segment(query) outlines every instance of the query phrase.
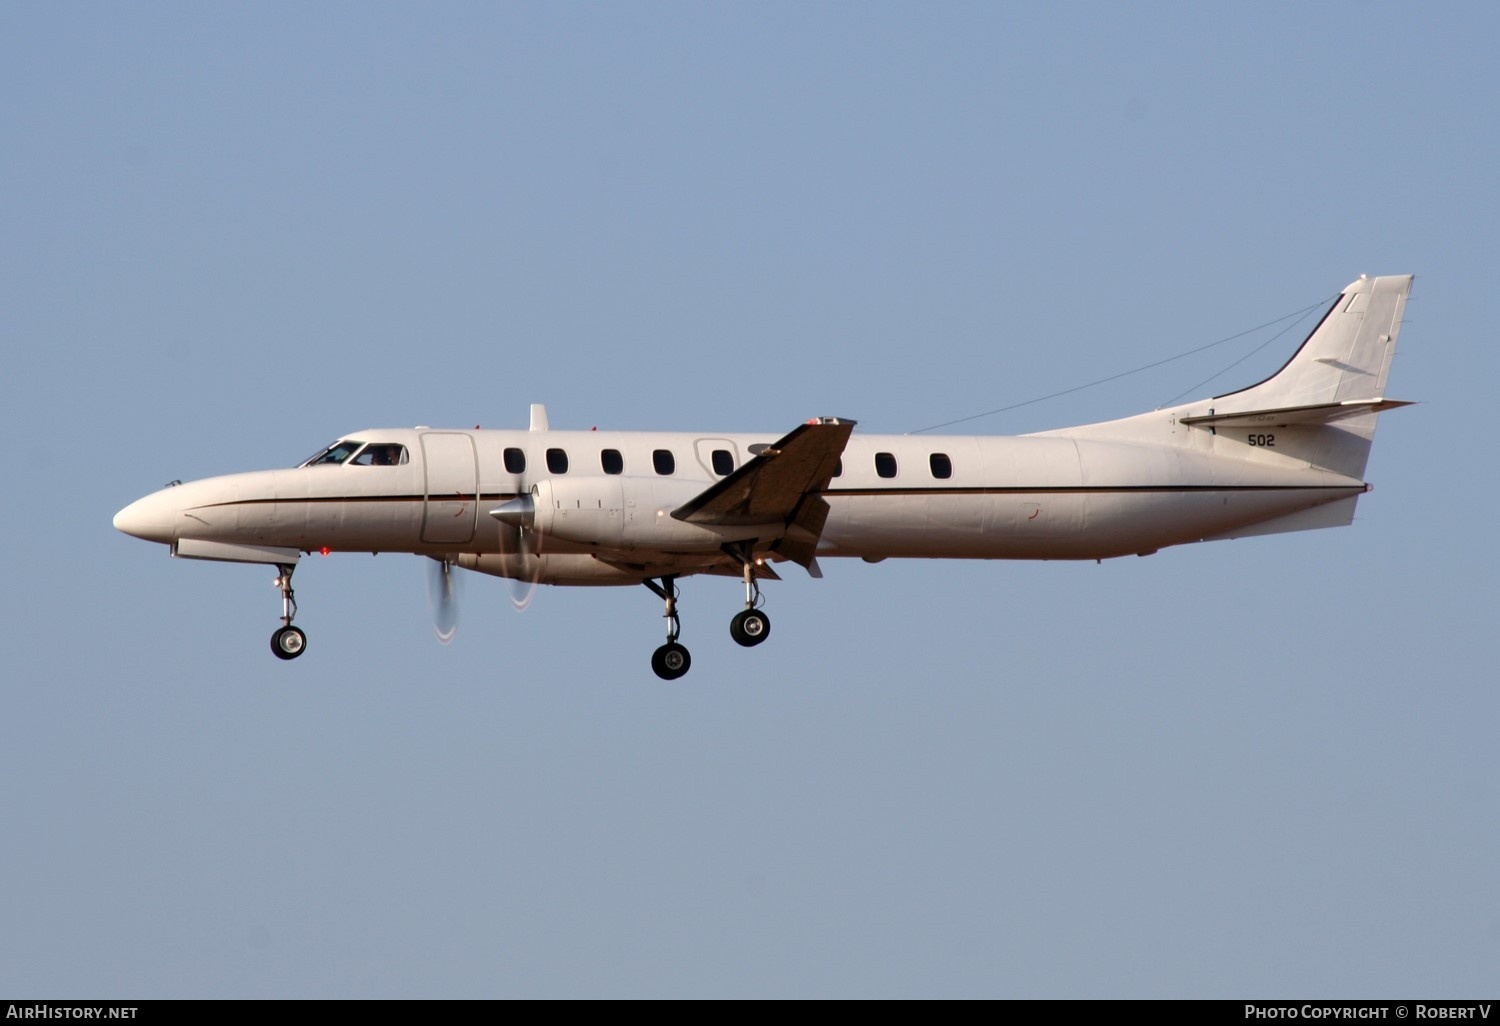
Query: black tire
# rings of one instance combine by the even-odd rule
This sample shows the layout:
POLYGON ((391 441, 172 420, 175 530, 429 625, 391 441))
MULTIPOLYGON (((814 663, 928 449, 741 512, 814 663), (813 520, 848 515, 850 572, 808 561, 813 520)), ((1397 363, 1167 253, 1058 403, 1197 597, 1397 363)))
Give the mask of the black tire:
POLYGON ((684 646, 674 642, 670 642, 658 648, 653 654, 651 662, 653 671, 663 680, 675 680, 687 673, 691 664, 690 654, 684 646))
POLYGON ((759 610, 748 609, 739 613, 731 620, 730 631, 733 640, 745 647, 752 647, 761 643, 769 636, 770 624, 768 616, 759 610))
POLYGON ((271 640, 271 647, 274 654, 280 659, 289 660, 296 658, 304 652, 306 647, 306 636, 301 629, 291 626, 285 626, 274 633, 271 640))

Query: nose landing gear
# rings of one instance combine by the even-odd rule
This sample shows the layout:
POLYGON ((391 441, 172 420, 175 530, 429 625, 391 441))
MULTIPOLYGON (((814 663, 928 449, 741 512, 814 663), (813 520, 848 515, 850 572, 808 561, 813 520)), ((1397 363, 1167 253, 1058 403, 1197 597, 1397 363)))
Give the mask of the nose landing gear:
POLYGON ((297 608, 291 583, 291 577, 296 564, 276 564, 279 575, 276 582, 282 593, 283 612, 282 616, 283 626, 273 633, 271 640, 271 649, 276 656, 283 660, 293 659, 301 655, 306 647, 306 634, 300 629, 291 625, 297 608))

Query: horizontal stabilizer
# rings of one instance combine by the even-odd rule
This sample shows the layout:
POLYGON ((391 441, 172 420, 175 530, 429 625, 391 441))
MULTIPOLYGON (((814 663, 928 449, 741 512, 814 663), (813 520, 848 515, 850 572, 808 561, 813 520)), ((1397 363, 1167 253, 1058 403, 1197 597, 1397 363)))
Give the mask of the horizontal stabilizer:
POLYGON ((1361 400, 1349 400, 1333 403, 1238 412, 1217 415, 1213 414, 1180 418, 1179 422, 1185 425, 1204 427, 1247 427, 1256 428, 1327 424, 1347 418, 1372 413, 1377 413, 1413 404, 1413 402, 1377 398, 1361 400))

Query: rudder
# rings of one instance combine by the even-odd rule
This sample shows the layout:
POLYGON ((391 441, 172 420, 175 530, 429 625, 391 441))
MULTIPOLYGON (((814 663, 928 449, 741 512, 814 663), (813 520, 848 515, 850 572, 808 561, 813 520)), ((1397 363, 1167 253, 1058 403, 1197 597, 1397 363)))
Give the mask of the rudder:
POLYGON ((1213 398, 1216 412, 1223 414, 1382 399, 1413 276, 1362 277, 1348 286, 1288 362, 1278 372, 1258 384, 1213 398))

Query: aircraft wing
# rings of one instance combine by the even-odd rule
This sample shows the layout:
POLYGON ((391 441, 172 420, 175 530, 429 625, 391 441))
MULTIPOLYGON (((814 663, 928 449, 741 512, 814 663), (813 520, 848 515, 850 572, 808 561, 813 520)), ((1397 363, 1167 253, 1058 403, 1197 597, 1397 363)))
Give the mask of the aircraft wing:
POLYGON ((798 427, 670 514, 675 518, 690 523, 720 526, 786 524, 788 534, 773 546, 774 550, 811 570, 815 546, 830 510, 821 493, 828 485, 856 422, 838 418, 818 418, 798 427))

